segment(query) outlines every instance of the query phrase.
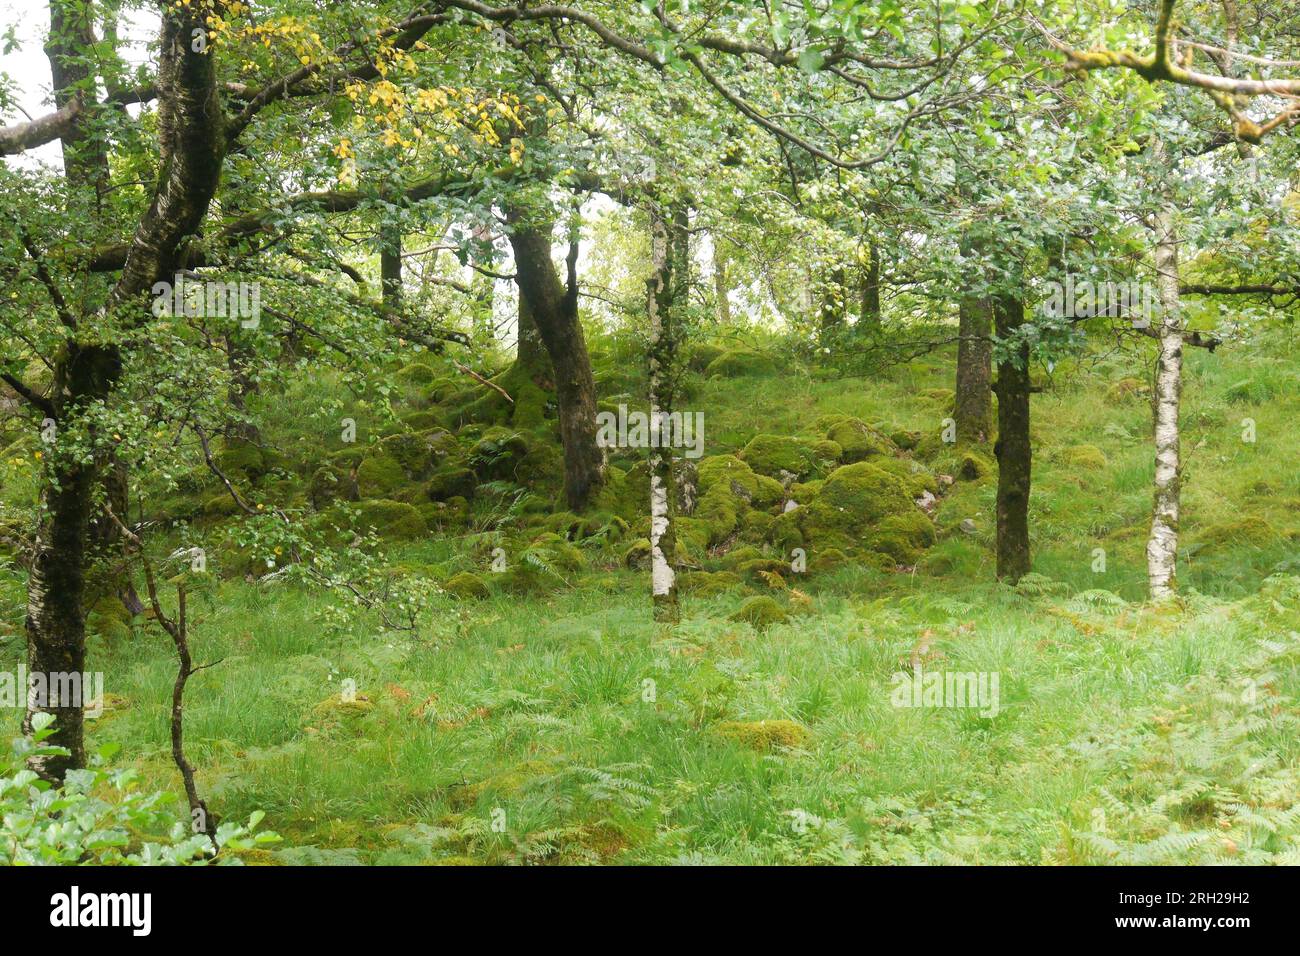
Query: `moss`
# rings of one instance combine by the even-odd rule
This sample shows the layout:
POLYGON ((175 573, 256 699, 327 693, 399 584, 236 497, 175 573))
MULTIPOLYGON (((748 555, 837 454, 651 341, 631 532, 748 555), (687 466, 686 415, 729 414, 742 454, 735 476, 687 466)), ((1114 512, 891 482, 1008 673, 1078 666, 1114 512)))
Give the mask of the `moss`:
POLYGON ((841 467, 831 474, 812 503, 791 513, 801 516, 800 525, 811 546, 817 549, 834 547, 847 551, 856 549, 879 550, 903 560, 912 557, 935 540, 933 526, 928 517, 915 506, 909 487, 903 480, 869 461, 841 467))
POLYGON ((974 448, 959 446, 944 446, 947 450, 934 460, 933 466, 936 473, 949 475, 959 481, 978 481, 996 474, 996 466, 993 460, 985 453, 974 448))
POLYGON ((701 495, 706 493, 719 483, 726 483, 732 487, 733 492, 752 498, 759 492, 759 476, 755 474, 750 465, 736 456, 727 454, 707 457, 699 462, 696 469, 698 489, 701 495))
POLYGON ((755 475, 756 487, 753 495, 752 504, 755 508, 768 509, 786 500, 786 492, 784 486, 776 479, 763 475, 755 475))
POLYGON ((469 468, 452 466, 439 469, 432 476, 426 488, 429 499, 435 501, 445 501, 453 497, 472 498, 478 484, 477 476, 469 468))
POLYGON ((762 574, 775 573, 785 577, 791 574, 791 567, 786 561, 768 558, 757 558, 741 562, 737 567, 737 571, 746 578, 756 581, 762 580, 762 574))
POLYGON ((423 431, 436 428, 440 423, 442 414, 433 410, 422 410, 409 413, 401 416, 402 423, 409 429, 415 431, 423 431))
POLYGON ((86 627, 90 632, 110 640, 129 640, 133 635, 131 627, 132 615, 120 599, 112 595, 106 595, 95 602, 86 614, 86 627))
POLYGON ((825 482, 821 479, 800 483, 793 483, 789 489, 789 497, 801 505, 808 504, 814 499, 825 482))
POLYGON ((896 430, 889 433, 889 438, 899 448, 903 450, 912 450, 917 448, 923 437, 922 433, 918 431, 902 430, 896 430))
POLYGON ((708 522, 696 517, 678 517, 674 524, 675 537, 679 546, 692 563, 701 560, 706 554, 710 544, 711 527, 708 522))
POLYGON ((827 439, 840 445, 842 450, 841 459, 846 463, 855 463, 880 455, 894 455, 898 450, 889 438, 881 431, 856 418, 847 418, 834 423, 827 431, 827 439))
POLYGON ((798 478, 804 477, 811 473, 816 463, 816 457, 811 443, 794 437, 759 434, 755 436, 743 449, 741 456, 754 472, 776 478, 781 476, 783 472, 798 478))
POLYGON ((651 544, 648 538, 639 538, 632 543, 623 553, 621 560, 623 565, 630 569, 643 570, 650 568, 651 544))
POLYGON ((847 554, 840 549, 830 548, 818 552, 809 563, 810 570, 817 572, 823 572, 835 569, 847 563, 849 559, 847 554))
POLYGON ((357 470, 357 486, 359 498, 391 498, 396 491, 408 483, 407 475, 401 465, 396 459, 381 454, 369 456, 363 460, 357 470))
POLYGON ((678 588, 684 593, 689 593, 699 597, 710 597, 744 588, 740 575, 730 571, 709 572, 705 571, 687 571, 677 575, 678 588))
POLYGON ((823 439, 812 444, 813 455, 821 462, 839 463, 844 455, 844 449, 838 442, 827 439, 823 439))
POLYGON ((420 513, 412 504, 384 499, 363 500, 353 507, 357 510, 357 518, 353 526, 362 531, 373 527, 380 537, 399 540, 421 538, 428 534, 428 525, 420 513))
POLYGON ((729 621, 748 623, 757 630, 763 630, 774 624, 785 622, 788 618, 786 611, 772 597, 760 596, 749 599, 734 613, 728 617, 729 621))
POLYGON ((643 517, 647 511, 649 499, 649 469, 647 463, 641 462, 625 472, 616 466, 608 466, 606 476, 606 482, 596 497, 595 506, 598 510, 618 516, 630 523, 634 523, 643 517))
POLYGON ((767 540, 776 517, 768 512, 749 509, 742 516, 740 523, 740 530, 743 540, 755 542, 759 542, 767 540))
POLYGON ((395 380, 403 384, 415 386, 429 386, 439 377, 439 371, 428 364, 418 362, 414 362, 398 370, 394 375, 395 380))
POLYGON ((705 523, 709 529, 708 542, 710 546, 719 544, 725 540, 735 531, 739 518, 746 506, 744 500, 733 492, 731 488, 721 483, 716 483, 698 502, 693 517, 705 523))
POLYGON ((479 600, 489 597, 490 591, 488 586, 480 576, 469 572, 459 572, 448 580, 443 586, 444 592, 457 598, 479 600))
POLYGON ((794 548, 804 546, 805 538, 801 525, 801 520, 806 512, 806 508, 800 507, 776 517, 769 528, 767 540, 781 550, 787 553, 794 548))
POLYGON ((718 736, 750 749, 762 752, 766 752, 776 748, 801 748, 808 740, 810 735, 805 726, 789 720, 779 719, 747 722, 732 721, 722 722, 715 726, 714 731, 718 736))
POLYGON ((223 491, 205 500, 200 509, 200 514, 208 518, 223 518, 241 514, 242 510, 228 491, 223 491))
POLYGON ((955 402, 955 390, 947 388, 926 388, 920 390, 918 394, 932 401, 937 403, 942 407, 951 410, 955 402))
POLYGON ((275 464, 275 456, 270 455, 256 445, 245 441, 229 440, 226 448, 215 456, 216 463, 223 473, 232 478, 241 476, 248 480, 255 480, 267 474, 275 464))
POLYGON ((1066 448, 1061 454, 1062 462, 1075 469, 1098 470, 1108 467, 1108 461, 1104 453, 1096 445, 1084 444, 1066 448))
POLYGON ((687 358, 687 365, 692 371, 703 372, 719 357, 726 352, 725 347, 711 343, 699 343, 690 349, 687 358))
POLYGON ((470 504, 464 497, 454 496, 444 501, 423 502, 415 506, 430 528, 448 529, 463 527, 468 523, 470 516, 470 504))
POLYGON ((309 482, 307 492, 310 503, 316 511, 322 511, 341 501, 356 501, 359 496, 355 475, 348 469, 327 463, 316 469, 309 482))
POLYGON ((1267 521, 1257 516, 1252 515, 1240 519, 1212 524, 1199 532, 1194 540, 1201 546, 1202 553, 1211 553, 1233 547, 1263 548, 1278 543, 1282 538, 1281 533, 1267 521))
POLYGON ((494 425, 486 431, 470 450, 470 464, 479 475, 487 480, 514 479, 519 464, 530 450, 527 437, 513 429, 494 425))
POLYGON ((771 356, 753 349, 738 348, 725 350, 710 362, 705 369, 705 376, 719 376, 727 378, 770 375, 776 371, 776 363, 771 356))
POLYGON ((937 496, 939 489, 938 478, 918 462, 908 459, 878 457, 872 463, 902 480, 908 487, 913 498, 920 498, 926 491, 937 496))

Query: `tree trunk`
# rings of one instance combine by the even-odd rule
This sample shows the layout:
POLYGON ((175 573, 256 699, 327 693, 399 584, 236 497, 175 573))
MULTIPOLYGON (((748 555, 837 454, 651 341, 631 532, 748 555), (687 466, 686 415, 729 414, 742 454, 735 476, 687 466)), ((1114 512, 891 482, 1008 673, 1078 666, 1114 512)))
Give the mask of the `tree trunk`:
MULTIPOLYGON (((217 95, 214 58, 191 47, 191 36, 206 27, 201 10, 169 8, 163 12, 158 57, 158 132, 160 147, 160 176, 149 207, 135 229, 119 278, 105 305, 109 312, 137 302, 158 281, 171 281, 180 263, 182 243, 197 231, 217 188, 226 147, 221 106, 217 95)), ((49 479, 42 491, 42 515, 28 583, 27 635, 29 670, 34 674, 81 672, 85 659, 85 580, 87 539, 97 467, 67 458, 56 448, 51 456, 49 479)), ((76 426, 86 406, 108 400, 122 369, 117 345, 82 345, 74 327, 55 364, 51 395, 60 439, 76 426)), ((67 756, 31 759, 31 767, 51 782, 61 782, 67 769, 84 766, 83 716, 80 707, 52 706, 55 701, 29 698, 23 726, 28 730, 36 712, 53 711, 57 722, 51 742, 70 751, 67 756)))
POLYGON ((880 287, 881 272, 879 252, 877 242, 871 241, 866 246, 867 258, 862 287, 861 302, 860 331, 880 329, 882 318, 880 287))
POLYGON ((676 548, 674 520, 677 500, 672 435, 664 426, 673 410, 677 367, 677 347, 681 329, 677 313, 688 266, 687 213, 679 208, 668 221, 656 210, 650 210, 652 274, 647 281, 647 313, 649 320, 648 365, 649 369, 651 436, 650 463, 650 536, 653 610, 656 622, 671 623, 679 621, 680 613, 674 564, 676 548))
POLYGON ((380 227, 381 296, 384 307, 395 312, 401 308, 403 275, 402 266, 402 232, 400 226, 386 223, 380 227))
POLYGON ((554 372, 565 465, 565 495, 568 507, 575 512, 585 510, 604 481, 605 458, 597 443, 595 384, 578 312, 578 291, 576 275, 576 244, 569 249, 567 286, 561 281, 551 256, 551 229, 525 225, 517 210, 506 214, 511 225, 510 240, 514 253, 518 288, 549 356, 554 372))
POLYGON ((728 278, 727 259, 722 246, 723 237, 716 233, 713 237, 713 274, 716 302, 717 318, 721 328, 728 329, 731 324, 731 308, 729 298, 730 287, 728 278))
POLYGON ((1025 322, 1025 306, 1019 294, 1001 293, 994 298, 994 313, 997 335, 1003 342, 1015 343, 1008 358, 998 363, 997 393, 998 399, 998 438, 994 449, 999 465, 996 507, 996 571, 998 578, 1014 583, 1030 570, 1030 546, 1028 526, 1028 509, 1031 482, 1030 405, 1031 390, 1028 343, 1018 339, 1016 332, 1025 322))
POLYGON ((1149 595, 1155 601, 1171 598, 1175 592, 1180 502, 1180 435, 1179 422, 1183 341, 1183 330, 1180 312, 1178 251, 1172 211, 1164 208, 1155 218, 1156 241, 1155 258, 1160 308, 1159 345, 1153 401, 1155 457, 1154 497, 1151 529, 1147 547, 1149 595))
MULTIPOLYGON (((45 780, 60 783, 68 769, 84 767, 83 701, 53 690, 68 687, 65 679, 85 672, 85 594, 88 533, 93 510, 93 493, 98 469, 60 451, 57 437, 49 462, 50 474, 42 493, 43 511, 34 546, 28 584, 26 626, 29 680, 44 681, 44 693, 35 685, 28 697, 23 731, 30 734, 36 713, 49 712, 55 716, 54 734, 46 742, 69 750, 67 756, 33 757, 28 765, 45 780)), ((60 437, 92 403, 105 401, 121 372, 121 359, 115 346, 81 346, 69 342, 56 361, 52 392, 60 437)))
POLYGON ((957 356, 954 415, 958 442, 983 444, 989 440, 992 430, 992 343, 993 307, 988 295, 964 296, 959 303, 959 338, 957 356))

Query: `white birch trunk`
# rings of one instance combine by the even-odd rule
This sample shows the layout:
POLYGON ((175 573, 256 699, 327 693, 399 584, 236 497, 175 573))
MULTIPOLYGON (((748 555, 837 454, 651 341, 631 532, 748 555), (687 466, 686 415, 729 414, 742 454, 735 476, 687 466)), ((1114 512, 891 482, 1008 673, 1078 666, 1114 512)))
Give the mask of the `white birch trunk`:
POLYGON ((1172 211, 1166 207, 1155 218, 1156 241, 1155 254, 1160 311, 1158 331, 1159 346, 1153 398, 1155 461, 1154 497, 1151 529, 1147 547, 1149 594, 1153 601, 1167 600, 1175 593, 1180 501, 1180 433, 1179 424, 1183 343, 1183 326, 1180 312, 1178 251, 1172 211))
POLYGON ((679 619, 675 571, 672 562, 675 538, 672 520, 674 490, 672 452, 669 442, 671 437, 663 427, 667 420, 667 363, 670 359, 671 335, 665 324, 671 320, 669 302, 672 292, 672 248, 667 224, 661 216, 651 211, 652 274, 647 281, 647 308, 650 330, 648 347, 651 438, 650 463, 650 529, 652 592, 655 620, 672 622, 679 619))

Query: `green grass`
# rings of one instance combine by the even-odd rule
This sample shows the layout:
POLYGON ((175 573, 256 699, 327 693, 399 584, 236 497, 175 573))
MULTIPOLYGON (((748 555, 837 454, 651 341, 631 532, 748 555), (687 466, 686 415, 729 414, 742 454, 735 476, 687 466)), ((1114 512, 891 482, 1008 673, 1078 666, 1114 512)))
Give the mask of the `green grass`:
MULTIPOLYGON (((791 620, 760 632, 726 619, 753 590, 687 601, 684 621, 671 631, 651 625, 646 580, 597 551, 593 570, 554 594, 459 604, 434 594, 415 634, 384 631, 376 617, 332 595, 287 584, 223 581, 195 599, 191 613, 196 659, 221 662, 190 681, 185 732, 201 788, 217 812, 234 818, 262 808, 286 847, 253 856, 263 862, 463 863, 542 862, 909 863, 1296 862, 1300 829, 1300 751, 1295 731, 1300 652, 1300 578, 1269 575, 1300 539, 1300 435, 1290 426, 1300 409, 1294 371, 1262 354, 1189 351, 1184 422, 1183 605, 1159 611, 1144 606, 1143 550, 1150 499, 1149 410, 1142 399, 1108 405, 1105 386, 1133 370, 1057 368, 1053 388, 1034 398, 1035 486, 1032 508, 1036 576, 1016 590, 991 582, 992 483, 958 486, 943 507, 976 516, 977 534, 949 536, 936 547, 954 562, 946 575, 883 574, 853 566, 795 583, 809 597, 790 600, 791 620), (891 679, 922 644, 926 669, 998 674, 1000 713, 988 719, 969 707, 895 708, 891 679), (716 730, 723 721, 796 721, 809 735, 799 748, 750 749, 716 730), (1062 464, 1065 448, 1096 444, 1109 464, 1087 472, 1062 464), (1249 516, 1269 527, 1264 539, 1227 527, 1249 516), (337 704, 343 681, 355 681, 359 705, 337 704), (1255 419, 1257 442, 1241 442, 1241 418, 1255 419), (1094 548, 1106 549, 1106 571, 1094 572, 1094 548)), ((756 430, 810 435, 816 417, 838 411, 912 430, 938 430, 947 411, 917 390, 949 386, 949 355, 868 378, 694 382, 690 407, 706 410, 710 454, 743 446, 756 430)), ((117 741, 151 787, 177 789, 166 729, 175 658, 157 629, 138 627, 133 640, 92 640, 92 660, 117 704, 91 726, 94 742, 117 741)), ((390 562, 445 571, 480 564, 484 543, 449 538, 392 550, 390 562)), ((15 573, 8 572, 0 653, 12 667, 22 653, 15 573)))

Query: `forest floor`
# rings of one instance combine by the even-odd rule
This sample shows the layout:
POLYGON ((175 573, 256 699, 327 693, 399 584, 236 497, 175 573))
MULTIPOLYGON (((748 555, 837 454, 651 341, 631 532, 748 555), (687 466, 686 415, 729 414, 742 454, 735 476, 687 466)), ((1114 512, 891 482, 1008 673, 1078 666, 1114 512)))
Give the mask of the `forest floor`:
MULTIPOLYGON (((191 611, 196 660, 221 662, 190 680, 185 732, 201 790, 217 813, 238 818, 260 808, 284 843, 247 859, 266 863, 1057 863, 1300 862, 1300 745, 1295 728, 1300 684, 1300 390, 1294 365, 1262 347, 1189 354, 1185 383, 1181 603, 1157 610, 1143 604, 1152 457, 1144 372, 1099 357, 1086 368, 1059 368, 1034 403, 1034 491, 1031 510, 1035 573, 1013 588, 992 581, 993 480, 957 484, 938 510, 939 541, 917 567, 889 572, 854 563, 767 591, 761 583, 684 598, 682 624, 662 630, 650 622, 647 576, 601 555, 549 592, 465 600, 435 594, 416 632, 386 631, 372 616, 334 617, 335 595, 280 581, 221 580, 195 596, 191 611), (898 684, 920 671, 965 674, 998 696, 977 706, 899 706, 898 684), (749 596, 776 592, 789 616, 763 627, 729 619, 749 596)), ((940 428, 952 356, 939 353, 869 378, 806 374, 697 381, 690 404, 707 410, 709 453, 742 447, 757 431, 795 435, 830 413, 924 431, 940 428)), ((89 723, 91 743, 117 742, 148 788, 180 789, 167 738, 175 657, 164 634, 136 624, 133 638, 92 637, 90 668, 110 674, 105 714, 89 723)), ((466 568, 474 543, 469 534, 389 544, 386 561, 401 567, 466 568)), ((13 669, 22 655, 21 588, 16 569, 0 567, 0 657, 13 669)))

